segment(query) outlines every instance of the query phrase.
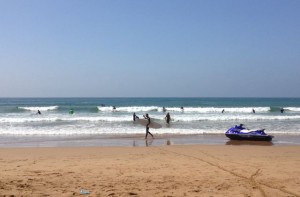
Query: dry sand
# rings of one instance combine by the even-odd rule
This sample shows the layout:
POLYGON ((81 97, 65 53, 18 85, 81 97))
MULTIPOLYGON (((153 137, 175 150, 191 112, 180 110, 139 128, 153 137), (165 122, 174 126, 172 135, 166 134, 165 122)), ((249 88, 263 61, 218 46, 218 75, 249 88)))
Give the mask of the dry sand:
POLYGON ((300 146, 250 146, 206 145, 180 145, 176 146, 144 147, 83 147, 61 148, 0 148, 0 196, 215 196, 300 196, 300 146), (80 188, 90 191, 90 195, 80 195, 80 188))

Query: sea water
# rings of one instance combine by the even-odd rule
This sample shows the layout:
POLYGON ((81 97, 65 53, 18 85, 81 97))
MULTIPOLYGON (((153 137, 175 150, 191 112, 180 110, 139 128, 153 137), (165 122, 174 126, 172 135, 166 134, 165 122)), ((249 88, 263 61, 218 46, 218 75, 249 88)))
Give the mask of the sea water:
POLYGON ((287 134, 300 135, 300 98, 0 98, 0 135, 27 136, 58 136, 91 135, 125 135, 144 134, 146 129, 142 126, 133 122, 133 112, 142 119, 144 114, 148 113, 152 120, 164 126, 160 129, 150 131, 156 134, 178 134, 182 135, 191 134, 208 134, 223 133, 231 126, 243 123, 250 129, 260 129, 264 128, 268 134, 287 134), (166 113, 170 113, 172 121, 170 125, 166 124, 165 119, 166 113), (68 113, 71 109, 75 112, 72 114, 68 113), (42 115, 37 114, 38 109, 42 115), (284 109, 283 113, 279 110, 284 109))

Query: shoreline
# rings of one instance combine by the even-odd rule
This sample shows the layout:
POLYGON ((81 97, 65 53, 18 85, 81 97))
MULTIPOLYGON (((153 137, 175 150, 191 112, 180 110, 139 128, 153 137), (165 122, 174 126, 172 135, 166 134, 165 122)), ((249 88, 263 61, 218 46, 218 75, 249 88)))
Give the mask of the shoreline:
POLYGON ((27 135, 23 136, 9 135, 1 135, 0 142, 0 148, 14 148, 37 147, 131 147, 140 146, 138 147, 153 146, 178 145, 250 145, 276 146, 287 145, 293 145, 300 146, 300 135, 284 134, 277 134, 271 142, 240 141, 230 140, 223 134, 188 134, 184 135, 180 134, 154 134, 154 140, 149 135, 147 140, 144 139, 144 134, 124 135, 98 135, 93 134, 89 135, 71 135, 59 136, 27 135))
POLYGON ((7 196, 81 196, 80 192, 82 188, 89 192, 91 196, 226 196, 256 196, 260 197, 271 196, 300 196, 300 171, 299 167, 300 161, 300 146, 242 146, 210 145, 176 145, 172 146, 134 147, 80 147, 0 148, 0 195, 7 196))

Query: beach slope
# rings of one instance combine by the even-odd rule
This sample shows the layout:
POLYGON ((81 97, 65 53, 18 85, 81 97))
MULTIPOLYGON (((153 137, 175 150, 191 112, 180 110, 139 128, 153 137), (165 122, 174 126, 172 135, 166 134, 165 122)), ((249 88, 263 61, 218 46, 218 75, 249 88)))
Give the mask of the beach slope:
POLYGON ((87 196, 222 196, 300 196, 300 146, 261 146, 191 145, 181 146, 139 147, 82 147, 60 148, 0 148, 0 196, 80 196, 80 190, 84 189, 91 193, 87 196))

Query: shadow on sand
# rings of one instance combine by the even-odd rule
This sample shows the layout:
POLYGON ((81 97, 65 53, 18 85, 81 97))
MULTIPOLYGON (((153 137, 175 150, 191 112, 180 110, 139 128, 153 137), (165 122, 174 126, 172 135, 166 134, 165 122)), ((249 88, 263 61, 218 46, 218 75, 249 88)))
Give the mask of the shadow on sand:
POLYGON ((270 146, 275 145, 270 141, 255 141, 239 140, 230 140, 226 142, 226 145, 251 145, 266 146, 270 146))

